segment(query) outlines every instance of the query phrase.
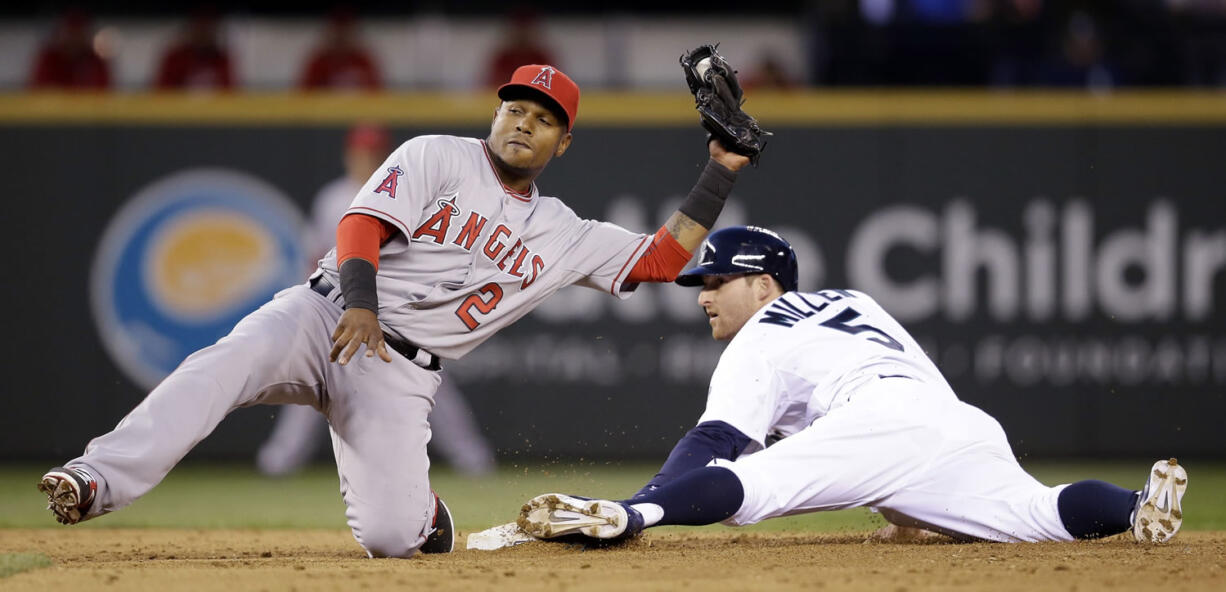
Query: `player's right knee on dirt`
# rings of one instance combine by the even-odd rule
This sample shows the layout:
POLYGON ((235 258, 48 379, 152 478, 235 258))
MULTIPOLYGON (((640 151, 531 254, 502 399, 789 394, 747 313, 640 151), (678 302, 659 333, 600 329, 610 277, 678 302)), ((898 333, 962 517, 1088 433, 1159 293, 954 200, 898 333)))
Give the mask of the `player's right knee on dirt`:
POLYGON ((351 523, 355 537, 372 558, 410 558, 425 541, 424 531, 427 524, 429 510, 424 507, 406 507, 376 511, 372 509, 356 512, 351 509, 351 523))
POLYGON ((359 541, 372 558, 408 558, 413 556, 424 540, 421 534, 420 523, 415 527, 407 527, 399 530, 390 524, 380 524, 368 529, 363 529, 363 533, 359 541))

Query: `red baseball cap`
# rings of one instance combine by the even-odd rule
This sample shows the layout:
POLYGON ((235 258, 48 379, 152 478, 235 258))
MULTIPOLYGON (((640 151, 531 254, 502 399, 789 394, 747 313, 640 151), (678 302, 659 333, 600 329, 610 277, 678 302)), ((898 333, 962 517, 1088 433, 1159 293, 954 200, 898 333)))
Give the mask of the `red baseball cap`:
POLYGON ((568 131, 572 130, 576 119, 580 93, 579 86, 564 73, 550 65, 534 64, 522 66, 516 69, 509 82, 498 87, 497 94, 502 100, 512 100, 519 97, 514 92, 524 89, 542 94, 563 110, 568 120, 568 131))
POLYGON ((350 129, 346 137, 346 148, 361 148, 379 152, 386 151, 389 142, 388 135, 385 129, 380 126, 372 124, 359 124, 350 129))

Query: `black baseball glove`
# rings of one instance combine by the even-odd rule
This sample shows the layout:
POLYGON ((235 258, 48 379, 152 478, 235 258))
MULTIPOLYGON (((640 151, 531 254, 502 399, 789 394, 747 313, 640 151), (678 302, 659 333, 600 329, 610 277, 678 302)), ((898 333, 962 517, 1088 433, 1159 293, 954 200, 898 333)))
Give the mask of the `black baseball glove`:
POLYGON ((716 50, 718 44, 701 46, 682 55, 680 59, 689 88, 694 96, 702 125, 730 151, 749 157, 755 166, 766 143, 764 137, 772 134, 760 128, 756 120, 740 108, 744 101, 743 92, 736 77, 736 72, 716 50))

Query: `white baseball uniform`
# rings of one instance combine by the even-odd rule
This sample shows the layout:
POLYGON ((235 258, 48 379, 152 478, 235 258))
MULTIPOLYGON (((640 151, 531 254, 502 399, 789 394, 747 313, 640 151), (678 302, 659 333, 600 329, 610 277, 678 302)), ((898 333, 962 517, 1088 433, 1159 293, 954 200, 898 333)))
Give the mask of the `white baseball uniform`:
POLYGON ((355 195, 361 190, 363 183, 344 175, 325 184, 317 193, 312 202, 308 231, 312 257, 324 255, 336 245, 336 227, 352 202, 355 195))
MULTIPOLYGON (((317 292, 320 278, 334 286, 339 284, 335 252, 323 258, 312 284, 288 288, 239 322, 227 338, 190 356, 112 431, 91 441, 84 455, 66 464, 86 468, 99 482, 89 517, 120 509, 147 492, 233 409, 254 404, 309 404, 328 417, 348 522, 357 540, 372 556, 408 557, 424 542, 433 515, 426 450, 431 431, 427 420, 441 376, 426 368, 429 354, 411 360, 392 352, 393 362, 358 355, 345 366, 329 362, 331 335, 343 311, 339 288, 325 297, 317 292)), ((423 136, 412 139, 395 150, 357 195, 349 211, 374 216, 393 224, 401 232, 381 247, 378 274, 379 319, 387 333, 443 358, 458 358, 561 288, 574 282, 628 298, 623 282, 651 238, 607 223, 581 219, 558 199, 539 195, 535 186, 524 196, 503 187, 479 140, 446 136, 423 136)))
POLYGON ((1000 425, 986 413, 961 401, 911 336, 869 296, 851 290, 825 290, 813 293, 788 292, 755 313, 725 349, 713 374, 706 409, 698 423, 723 420, 753 441, 736 461, 716 460, 713 464, 733 470, 744 487, 744 503, 725 523, 742 525, 791 514, 865 506, 875 508, 892 523, 925 528, 960 538, 1005 541, 1073 540, 1058 515, 1057 496, 1063 487, 1045 487, 1018 466, 1000 425))
MULTIPOLYGON (((466 475, 484 475, 495 468, 494 453, 477 425, 463 393, 445 374, 435 397, 435 406, 429 417, 433 433, 429 448, 441 454, 454 469, 466 475)), ((286 475, 296 471, 309 462, 319 448, 327 431, 325 418, 316 410, 304 405, 286 405, 279 410, 272 431, 257 452, 256 465, 262 473, 272 476, 286 475)), ((345 175, 326 183, 316 195, 312 203, 308 239, 311 254, 325 255, 336 243, 336 228, 363 184, 345 175)))

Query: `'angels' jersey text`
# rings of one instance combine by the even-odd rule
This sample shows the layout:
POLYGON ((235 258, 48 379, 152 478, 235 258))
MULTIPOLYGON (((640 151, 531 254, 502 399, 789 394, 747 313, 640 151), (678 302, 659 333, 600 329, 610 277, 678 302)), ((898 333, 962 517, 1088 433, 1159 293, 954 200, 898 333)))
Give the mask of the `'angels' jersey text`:
MULTIPOLYGON (((524 195, 503 187, 481 140, 448 136, 419 136, 398 147, 358 193, 347 213, 371 215, 401 230, 381 247, 377 279, 380 321, 389 332, 444 358, 457 358, 525 314, 563 286, 575 283, 626 298, 634 286, 623 286, 624 279, 648 246, 650 237, 608 223, 582 219, 557 198, 540 196, 535 185, 524 195)), ((339 281, 334 251, 319 262, 323 274, 336 285, 339 281)))
MULTIPOLYGON (((489 217, 475 211, 468 212, 456 205, 458 195, 450 198, 437 200, 439 210, 413 232, 411 239, 415 241, 430 241, 438 245, 450 242, 466 251, 472 251, 489 217), (452 232, 452 218, 468 218, 462 227, 458 224, 452 232)), ((489 234, 479 252, 490 262, 510 276, 522 280, 520 289, 526 289, 545 268, 547 262, 539 255, 534 254, 521 238, 508 248, 507 238, 514 232, 504 224, 499 224, 489 234)))

